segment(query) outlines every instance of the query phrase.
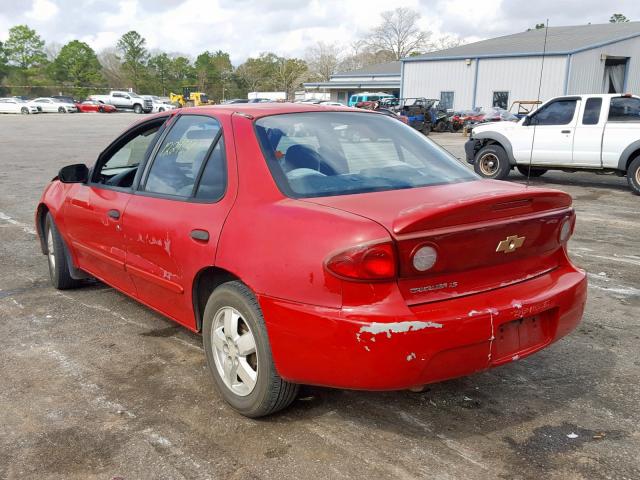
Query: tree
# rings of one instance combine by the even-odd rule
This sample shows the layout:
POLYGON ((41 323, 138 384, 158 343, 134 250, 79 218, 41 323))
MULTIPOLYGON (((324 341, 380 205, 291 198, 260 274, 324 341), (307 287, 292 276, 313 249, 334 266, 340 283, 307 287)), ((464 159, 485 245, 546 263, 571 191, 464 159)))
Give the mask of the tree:
POLYGON ((442 50, 459 46, 465 43, 460 38, 453 36, 447 35, 443 35, 429 42, 428 49, 429 51, 433 51, 442 50))
POLYGON ((9 31, 9 36, 4 46, 8 61, 24 71, 34 67, 40 66, 46 62, 46 55, 44 49, 45 43, 36 32, 35 30, 31 29, 26 25, 19 25, 12 27, 9 31))
POLYGON ((162 91, 163 96, 167 95, 167 88, 171 73, 171 67, 172 59, 164 52, 153 56, 149 59, 148 64, 149 69, 158 89, 162 91))
POLYGON ((610 23, 626 23, 630 21, 625 15, 619 13, 615 13, 610 17, 609 22, 610 23))
POLYGON ((293 100, 295 89, 301 86, 304 77, 308 70, 306 63, 302 59, 278 57, 275 66, 275 77, 277 89, 286 93, 287 100, 293 100))
POLYGON ((102 78, 101 73, 101 65, 94 51, 87 43, 76 40, 73 40, 62 47, 59 53, 51 65, 52 76, 57 80, 61 82, 67 82, 76 87, 86 87, 95 85, 101 82, 102 78))
POLYGON ((387 53, 391 60, 399 60, 416 52, 426 51, 431 33, 420 29, 418 25, 420 14, 414 9, 403 7, 399 7, 394 10, 382 12, 382 22, 369 33, 365 39, 366 44, 373 50, 380 51, 387 53))
POLYGON ((121 62, 116 49, 114 48, 107 48, 99 53, 98 58, 102 68, 101 73, 110 88, 123 88, 125 84, 125 74, 123 71, 121 62))
POLYGON ((219 50, 213 53, 206 51, 199 55, 194 64, 199 89, 208 93, 215 99, 218 100, 222 98, 223 83, 229 76, 233 70, 228 53, 219 50))
POLYGON ((336 44, 327 44, 321 41, 316 44, 308 48, 305 53, 305 59, 309 70, 310 78, 320 81, 329 81, 330 77, 337 71, 340 64, 340 55, 342 48, 336 44))
POLYGON ((123 35, 117 43, 117 48, 122 56, 123 66, 135 90, 137 90, 144 75, 147 61, 150 56, 145 46, 146 41, 137 31, 129 31, 123 35))
POLYGON ((528 28, 527 31, 538 30, 543 29, 546 27, 545 23, 538 23, 536 24, 535 24, 534 28, 528 28))
POLYGON ((261 53, 258 58, 249 58, 236 69, 236 74, 240 81, 245 87, 250 92, 261 90, 268 91, 276 88, 275 83, 275 79, 276 65, 278 58, 274 53, 261 53))

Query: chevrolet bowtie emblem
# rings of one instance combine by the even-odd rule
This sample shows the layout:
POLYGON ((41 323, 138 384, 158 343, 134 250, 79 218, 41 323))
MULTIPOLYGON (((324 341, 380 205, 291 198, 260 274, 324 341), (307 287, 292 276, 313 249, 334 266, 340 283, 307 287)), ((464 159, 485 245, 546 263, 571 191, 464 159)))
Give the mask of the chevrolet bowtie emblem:
POLYGON ((525 237, 518 237, 517 235, 513 235, 506 238, 506 239, 499 242, 496 249, 496 252, 510 253, 515 251, 517 249, 522 246, 525 240, 525 237))

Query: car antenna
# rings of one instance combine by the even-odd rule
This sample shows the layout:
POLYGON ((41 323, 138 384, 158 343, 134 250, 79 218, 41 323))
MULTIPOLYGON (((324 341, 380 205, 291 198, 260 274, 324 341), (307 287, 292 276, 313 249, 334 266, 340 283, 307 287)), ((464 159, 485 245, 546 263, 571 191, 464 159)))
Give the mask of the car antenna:
MULTIPOLYGON (((539 105, 541 94, 541 89, 543 77, 544 67, 544 63, 546 52, 547 41, 549 20, 546 18, 544 40, 542 56, 540 75, 539 82, 537 98, 537 105, 539 105)), ((528 188, 530 181, 530 177, 532 162, 533 151, 536 133, 536 124, 534 121, 533 128, 533 132, 531 144, 530 155, 528 167, 527 172, 527 180, 526 185, 528 188)))

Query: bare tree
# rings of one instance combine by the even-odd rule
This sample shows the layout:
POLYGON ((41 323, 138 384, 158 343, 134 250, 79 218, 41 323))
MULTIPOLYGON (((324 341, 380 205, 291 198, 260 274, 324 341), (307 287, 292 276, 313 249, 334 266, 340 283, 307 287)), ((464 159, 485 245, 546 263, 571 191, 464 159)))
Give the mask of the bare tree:
POLYGON ((450 35, 443 35, 430 41, 427 47, 427 51, 435 51, 442 50, 459 46, 465 43, 463 40, 458 37, 450 35))
POLYGON ((122 69, 122 63, 115 48, 108 48, 101 51, 98 56, 99 61, 102 67, 102 73, 109 86, 119 88, 125 86, 125 75, 122 69))
POLYGON ((305 60, 307 64, 310 78, 320 81, 329 81, 330 77, 336 72, 340 63, 341 53, 343 49, 337 44, 328 44, 321 41, 312 46, 307 48, 305 54, 305 60))
POLYGON ((375 51, 380 51, 387 52, 391 55, 393 60, 398 60, 413 54, 422 52, 426 50, 431 33, 420 29, 418 25, 420 14, 414 9, 403 7, 399 7, 394 10, 382 12, 382 20, 381 24, 374 28, 365 39, 366 44, 375 51))
POLYGON ((341 71, 350 71, 359 69, 370 65, 388 62, 394 60, 394 57, 389 52, 381 50, 376 50, 366 44, 365 40, 358 40, 350 44, 349 53, 345 55, 339 65, 338 69, 341 71))

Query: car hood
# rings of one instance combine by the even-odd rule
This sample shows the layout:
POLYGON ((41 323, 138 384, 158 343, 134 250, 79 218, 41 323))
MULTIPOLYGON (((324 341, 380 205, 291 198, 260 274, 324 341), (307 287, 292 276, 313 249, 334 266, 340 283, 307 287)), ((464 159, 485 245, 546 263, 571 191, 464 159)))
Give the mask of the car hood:
POLYGON ((473 134, 483 133, 491 131, 495 131, 499 132, 512 130, 519 126, 519 122, 505 121, 499 121, 495 122, 490 122, 479 124, 474 126, 472 130, 473 134))

